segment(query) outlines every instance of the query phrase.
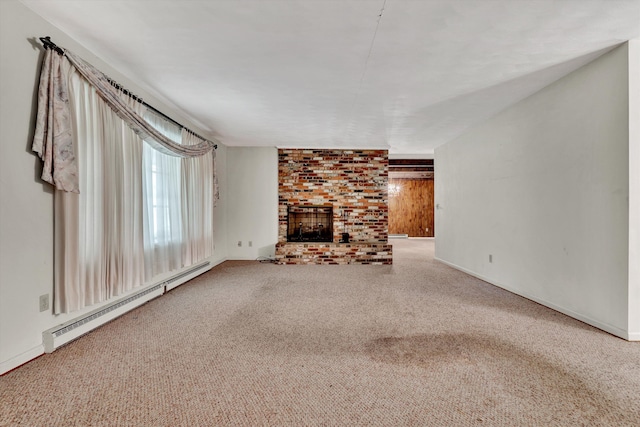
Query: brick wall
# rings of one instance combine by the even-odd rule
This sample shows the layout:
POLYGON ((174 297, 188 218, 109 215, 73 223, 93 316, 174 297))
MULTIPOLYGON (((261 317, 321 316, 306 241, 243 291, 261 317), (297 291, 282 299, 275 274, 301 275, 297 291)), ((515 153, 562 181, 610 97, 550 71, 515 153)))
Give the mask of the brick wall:
POLYGON ((282 262, 293 263, 298 259, 303 263, 325 263, 327 256, 326 252, 338 255, 330 257, 330 263, 391 263, 391 249, 387 242, 388 234, 388 212, 387 193, 388 171, 388 150, 320 150, 278 149, 279 190, 279 242, 276 249, 277 258, 282 262), (329 206, 333 206, 333 244, 298 244, 291 242, 287 243, 287 210, 289 206, 329 206), (346 231, 350 234, 351 248, 343 248, 339 242, 344 231, 343 213, 347 214, 346 231), (357 249, 359 243, 365 248, 366 257, 355 256, 355 252, 364 252, 357 249))
POLYGON ((334 241, 338 242, 344 229, 342 218, 343 211, 348 214, 347 229, 353 242, 375 242, 386 243, 388 232, 388 206, 387 202, 388 158, 386 150, 310 150, 280 149, 278 153, 279 161, 279 242, 286 241, 287 207, 291 205, 313 206, 324 205, 332 205, 334 217, 334 241))

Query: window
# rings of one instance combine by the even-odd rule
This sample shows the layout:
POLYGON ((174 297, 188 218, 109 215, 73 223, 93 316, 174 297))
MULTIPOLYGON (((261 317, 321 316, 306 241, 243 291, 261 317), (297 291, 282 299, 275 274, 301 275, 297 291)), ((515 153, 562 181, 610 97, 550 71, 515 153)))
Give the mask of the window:
MULTIPOLYGON (((152 274, 183 267, 182 253, 183 233, 181 188, 182 188, 181 158, 168 155, 155 149, 145 142, 143 149, 143 187, 145 219, 145 248, 147 262, 152 274)), ((177 125, 168 121, 152 111, 147 111, 144 117, 152 126, 166 136, 177 142, 181 142, 181 128, 177 125)))

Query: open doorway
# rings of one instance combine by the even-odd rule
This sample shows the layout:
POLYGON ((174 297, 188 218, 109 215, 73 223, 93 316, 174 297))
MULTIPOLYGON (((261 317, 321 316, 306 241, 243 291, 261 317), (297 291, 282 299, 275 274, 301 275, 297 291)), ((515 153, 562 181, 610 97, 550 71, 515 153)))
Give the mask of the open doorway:
POLYGON ((435 233, 434 208, 434 159, 419 159, 414 160, 404 159, 389 159, 389 190, 388 194, 389 206, 389 235, 405 235, 409 237, 434 237, 435 233))

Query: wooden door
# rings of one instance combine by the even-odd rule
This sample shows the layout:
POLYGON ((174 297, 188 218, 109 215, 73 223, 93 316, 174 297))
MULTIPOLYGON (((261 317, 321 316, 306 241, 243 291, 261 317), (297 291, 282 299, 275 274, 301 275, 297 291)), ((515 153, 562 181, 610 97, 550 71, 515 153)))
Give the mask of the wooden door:
POLYGON ((434 237, 434 179, 389 179, 389 180, 389 234, 406 234, 410 237, 434 237))

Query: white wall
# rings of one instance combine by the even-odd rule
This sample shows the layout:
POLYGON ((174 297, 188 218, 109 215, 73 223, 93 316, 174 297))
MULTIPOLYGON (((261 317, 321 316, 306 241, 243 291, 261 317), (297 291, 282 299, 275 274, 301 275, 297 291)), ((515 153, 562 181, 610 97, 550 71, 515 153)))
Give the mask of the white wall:
POLYGON ((229 259, 237 259, 254 260, 260 257, 275 257, 275 245, 278 240, 278 157, 276 148, 262 147, 229 147, 227 158, 228 170, 227 174, 228 184, 228 253, 229 259), (242 247, 238 246, 238 241, 242 242, 242 247), (252 242, 251 248, 248 242, 252 242))
MULTIPOLYGON (((50 311, 39 312, 38 296, 52 293, 53 283, 53 193, 51 187, 40 181, 40 161, 30 150, 33 131, 37 81, 42 51, 37 37, 49 35, 53 41, 72 50, 100 68, 153 105, 201 134, 205 134, 176 111, 163 104, 85 50, 76 42, 15 0, 1 0, 0 5, 0 91, 1 95, 0 108, 0 374, 42 353, 42 332, 74 317, 82 312, 69 315, 53 316, 50 311)), ((218 152, 222 198, 215 213, 216 251, 212 258, 213 262, 226 258, 226 186, 225 175, 226 151, 222 145, 218 152)), ((99 307, 93 305, 87 311, 99 307)))
POLYGON ((629 313, 629 333, 631 339, 640 340, 640 40, 633 40, 628 43, 629 55, 629 189, 629 313))
POLYGON ((628 67, 628 47, 626 43, 517 104, 451 142, 436 149, 435 203, 440 206, 436 210, 436 258, 495 284, 564 312, 622 337, 628 337, 629 148, 628 67))

